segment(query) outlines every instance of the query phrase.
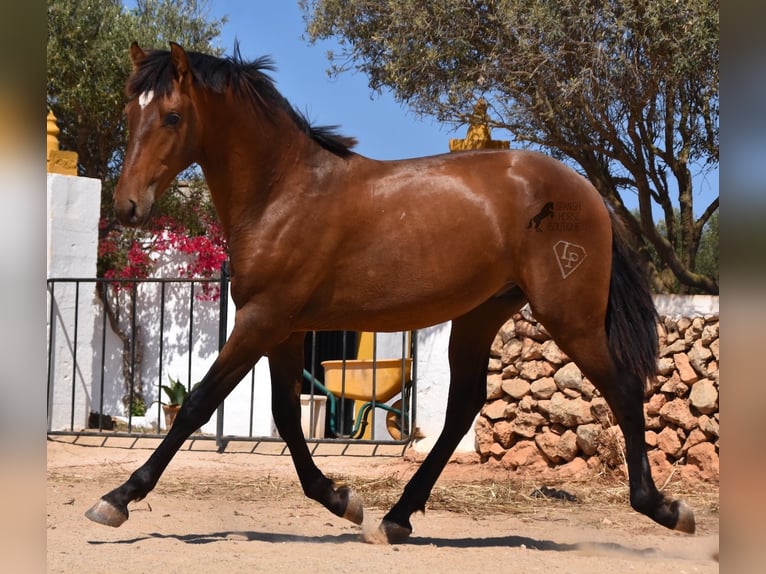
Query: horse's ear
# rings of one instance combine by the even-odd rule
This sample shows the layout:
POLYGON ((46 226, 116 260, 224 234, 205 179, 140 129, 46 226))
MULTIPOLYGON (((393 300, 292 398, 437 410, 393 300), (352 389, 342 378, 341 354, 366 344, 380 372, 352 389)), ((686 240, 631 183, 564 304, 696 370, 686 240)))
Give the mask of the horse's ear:
POLYGON ((188 79, 189 65, 188 57, 184 49, 178 44, 174 42, 170 42, 171 52, 171 60, 176 80, 180 83, 184 83, 188 79))
POLYGON ((134 70, 138 68, 146 56, 145 52, 141 49, 136 41, 132 41, 129 52, 131 62, 134 70))

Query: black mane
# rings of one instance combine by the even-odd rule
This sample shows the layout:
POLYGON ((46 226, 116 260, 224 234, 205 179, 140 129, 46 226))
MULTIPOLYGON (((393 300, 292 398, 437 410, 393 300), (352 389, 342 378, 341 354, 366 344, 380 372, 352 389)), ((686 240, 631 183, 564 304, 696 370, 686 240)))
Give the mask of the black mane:
MULTIPOLYGON (((187 52, 194 81, 204 88, 220 93, 229 88, 234 89, 242 97, 265 110, 276 107, 285 111, 302 131, 324 148, 341 157, 345 157, 351 154, 351 148, 357 144, 355 139, 340 135, 335 131, 337 126, 312 126, 305 116, 291 105, 276 89, 274 81, 266 72, 275 70, 274 63, 270 57, 266 56, 250 61, 244 61, 241 57, 238 45, 235 45, 234 55, 222 58, 191 51, 187 52)), ((145 50, 146 56, 128 80, 126 87, 126 96, 131 99, 146 91, 151 90, 161 96, 170 94, 172 88, 173 74, 170 52, 165 50, 145 50)))

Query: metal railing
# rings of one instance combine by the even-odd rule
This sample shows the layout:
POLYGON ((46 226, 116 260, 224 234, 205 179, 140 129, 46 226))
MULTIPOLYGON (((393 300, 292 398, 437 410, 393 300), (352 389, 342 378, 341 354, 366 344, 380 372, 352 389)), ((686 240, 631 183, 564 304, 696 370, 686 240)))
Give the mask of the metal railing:
MULTIPOLYGON (((225 266, 220 279, 138 279, 48 278, 48 365, 47 369, 48 433, 157 438, 165 435, 161 388, 173 369, 185 369, 185 386, 188 390, 202 376, 226 340, 229 315, 228 276, 225 266), (219 290, 219 297, 211 296, 210 289, 219 290)), ((309 441, 408 445, 414 427, 416 408, 414 385, 416 380, 415 337, 403 332, 397 359, 378 359, 378 334, 372 334, 372 358, 363 362, 357 359, 357 332, 310 332, 306 339, 306 362, 302 392, 304 433, 309 441)), ((258 392, 270 387, 254 369, 238 384, 238 407, 249 400, 249 413, 227 412, 228 399, 217 410, 214 420, 192 436, 196 440, 215 440, 220 449, 231 441, 280 441, 271 421, 264 421, 263 405, 258 392)), ((389 350, 392 346, 392 335, 386 334, 389 350)))

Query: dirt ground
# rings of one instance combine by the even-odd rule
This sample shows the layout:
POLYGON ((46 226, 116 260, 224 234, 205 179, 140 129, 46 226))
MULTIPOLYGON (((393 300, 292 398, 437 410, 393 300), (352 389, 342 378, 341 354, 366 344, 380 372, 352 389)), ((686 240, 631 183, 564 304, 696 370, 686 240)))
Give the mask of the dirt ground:
POLYGON ((412 516, 414 532, 406 544, 391 546, 365 542, 365 532, 374 530, 387 509, 377 495, 396 496, 417 465, 397 447, 390 451, 380 448, 370 457, 371 447, 341 451, 337 445, 316 446, 315 461, 329 476, 361 489, 366 502, 364 525, 358 526, 337 517, 302 495, 291 461, 281 443, 232 443, 220 454, 211 443, 191 442, 175 457, 156 488, 145 500, 131 504, 129 520, 118 529, 97 525, 84 518, 84 512, 104 494, 124 481, 151 453, 157 441, 148 440, 53 437, 47 443, 47 572, 56 573, 160 572, 170 574, 254 572, 332 573, 495 572, 594 574, 619 572, 644 573, 710 573, 720 571, 717 559, 719 530, 718 489, 712 485, 696 485, 687 499, 697 516, 697 534, 689 535, 668 531, 628 508, 626 485, 608 485, 600 480, 556 486, 578 496, 578 503, 528 497, 536 485, 533 479, 515 479, 506 472, 483 465, 450 462, 438 482, 425 513, 412 516), (506 496, 510 484, 516 492, 518 506, 487 504, 495 491, 506 496), (478 504, 471 505, 473 491, 478 504))

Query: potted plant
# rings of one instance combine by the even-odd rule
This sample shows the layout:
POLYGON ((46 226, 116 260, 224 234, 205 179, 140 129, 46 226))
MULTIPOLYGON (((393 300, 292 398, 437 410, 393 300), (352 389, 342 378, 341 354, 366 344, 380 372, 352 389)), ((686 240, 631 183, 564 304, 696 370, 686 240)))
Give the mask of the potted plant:
POLYGON ((168 397, 168 403, 163 402, 162 405, 165 417, 166 427, 169 429, 172 425, 181 406, 188 395, 187 389, 180 381, 168 376, 171 385, 161 385, 162 389, 168 397))

